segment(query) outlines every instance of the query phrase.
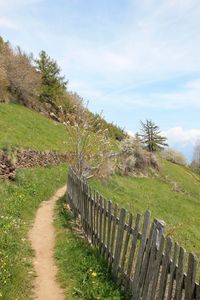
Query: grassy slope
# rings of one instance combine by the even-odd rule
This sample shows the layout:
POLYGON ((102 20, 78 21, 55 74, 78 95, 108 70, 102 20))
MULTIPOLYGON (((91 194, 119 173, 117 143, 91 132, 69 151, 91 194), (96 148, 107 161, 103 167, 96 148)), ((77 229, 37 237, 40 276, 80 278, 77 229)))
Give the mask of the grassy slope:
POLYGON ((111 178, 107 183, 103 184, 98 181, 92 181, 91 185, 100 192, 107 198, 119 203, 121 207, 124 207, 135 213, 140 212, 144 213, 145 209, 150 209, 154 218, 155 217, 164 220, 167 224, 167 233, 175 238, 183 246, 189 251, 193 251, 200 257, 200 183, 200 177, 188 169, 165 161, 164 160, 160 178, 133 178, 116 175, 111 178), (181 192, 176 192, 172 190, 175 182, 181 187, 181 192))
MULTIPOLYGON (((199 216, 200 206, 200 178, 188 169, 164 161, 161 177, 156 179, 123 177, 117 175, 112 177, 108 183, 103 185, 99 182, 92 181, 92 185, 108 198, 118 203, 130 211, 137 212, 144 212, 147 208, 151 209, 153 216, 164 220, 168 223, 167 231, 173 235, 188 251, 192 250, 200 256, 200 220, 199 216), (172 189, 174 181, 182 188, 182 192, 174 192, 172 189)), ((18 171, 17 183, 0 183, 0 205, 1 209, 0 222, 0 228, 3 233, 0 238, 0 293, 9 300, 19 297, 28 300, 31 280, 26 274, 30 268, 28 260, 24 259, 30 255, 30 248, 25 239, 29 222, 33 219, 36 209, 42 200, 48 198, 53 191, 65 181, 66 167, 60 166, 52 168, 18 171)), ((50 120, 19 105, 12 105, 0 104, 0 148, 7 146, 16 146, 41 150, 57 150, 62 151, 66 150, 65 141, 67 137, 65 129, 62 125, 56 125, 50 120)), ((58 237, 57 255, 59 260, 63 261, 70 266, 76 256, 81 259, 89 250, 83 241, 79 241, 70 231, 66 232, 62 229, 58 237), (67 240, 62 241, 65 232, 75 248, 81 246, 85 250, 76 252, 67 245, 67 240)), ((73 279, 73 289, 79 288, 83 279, 81 271, 77 281, 73 279)), ((64 271, 61 267, 62 278, 70 278, 70 268, 64 271)))
MULTIPOLYGON (((0 181, 0 205, 1 209, 0 220, 0 299, 8 300, 12 300, 16 299, 25 300, 31 299, 31 288, 33 276, 33 272, 30 259, 32 255, 31 247, 27 239, 27 233, 34 218, 37 209, 41 201, 49 198, 58 187, 66 182, 66 165, 46 168, 36 168, 29 170, 18 170, 16 182, 0 181)), ((67 289, 68 299, 81 299, 83 294, 86 299, 97 299, 98 295, 103 299, 122 299, 118 290, 111 281, 104 265, 97 252, 92 249, 85 241, 73 233, 68 222, 67 215, 60 214, 58 220, 58 224, 60 224, 59 233, 57 237, 57 247, 56 256, 58 260, 60 268, 60 280, 67 289), (92 277, 92 272, 88 271, 90 275, 86 279, 85 269, 90 267, 97 272, 97 277, 92 277)), ((0 148, 7 147, 20 147, 41 150, 53 150, 66 151, 66 143, 67 135, 64 126, 57 124, 43 116, 32 111, 20 105, 13 105, 0 104, 0 148)))
POLYGON ((39 150, 51 150, 66 151, 66 144, 65 144, 67 137, 66 131, 63 125, 58 124, 47 118, 35 112, 28 109, 23 106, 15 104, 0 104, 0 148, 10 146, 14 146, 39 150))
POLYGON ((56 212, 56 220, 55 222, 57 230, 57 242, 55 255, 59 266, 59 278, 67 293, 66 295, 68 300, 75 299, 85 299, 89 300, 104 299, 120 300, 124 299, 122 294, 112 281, 108 269, 99 252, 98 249, 91 247, 85 239, 81 238, 79 232, 74 229, 75 223, 71 213, 65 209, 65 199, 63 198, 58 202, 56 212))
POLYGON ((66 182, 66 165, 60 165, 60 166, 45 168, 37 168, 29 170, 18 170, 16 182, 0 182, 0 205, 1 209, 0 218, 0 229, 1 233, 0 238, 0 294, 3 300, 13 300, 15 299, 26 300, 30 299, 31 279, 32 280, 30 259, 31 249, 28 241, 27 240, 27 233, 36 211, 41 201, 46 200, 53 194, 56 189, 66 182))
MULTIPOLYGON (((1 206, 0 218, 0 298, 7 300, 20 299, 26 300, 30 298, 31 280, 33 275, 30 262, 31 250, 27 237, 27 233, 36 211, 41 201, 47 199, 53 194, 55 190, 66 182, 66 171, 67 167, 64 163, 58 166, 45 168, 36 168, 28 170, 18 170, 17 177, 15 182, 3 181, 0 180, 0 208, 1 206)), ((43 150, 53 150, 66 151, 66 146, 64 143, 67 137, 65 128, 61 125, 55 125, 55 123, 47 118, 22 106, 13 104, 0 104, 0 148, 7 147, 19 147, 43 150)))

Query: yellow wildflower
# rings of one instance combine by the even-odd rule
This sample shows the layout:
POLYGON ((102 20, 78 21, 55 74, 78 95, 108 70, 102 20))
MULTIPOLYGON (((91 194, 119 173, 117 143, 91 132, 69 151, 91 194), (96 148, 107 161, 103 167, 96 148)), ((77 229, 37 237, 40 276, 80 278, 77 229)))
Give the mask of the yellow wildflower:
POLYGON ((92 274, 92 277, 96 277, 97 275, 97 273, 96 272, 92 272, 91 276, 92 274))

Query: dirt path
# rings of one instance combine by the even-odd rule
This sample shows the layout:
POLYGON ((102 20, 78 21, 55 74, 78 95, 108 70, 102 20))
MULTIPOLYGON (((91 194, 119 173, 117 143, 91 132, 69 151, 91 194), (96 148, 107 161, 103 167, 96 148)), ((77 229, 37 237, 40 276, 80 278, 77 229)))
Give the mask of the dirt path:
POLYGON ((29 238, 31 242, 32 247, 35 251, 35 255, 33 263, 36 274, 34 289, 35 299, 40 300, 64 300, 64 295, 63 291, 59 286, 56 280, 57 269, 54 262, 53 253, 55 242, 55 233, 53 225, 54 206, 56 202, 59 198, 63 196, 66 190, 66 185, 57 191, 52 198, 47 201, 43 202, 36 214, 35 221, 32 228, 29 233, 29 238))

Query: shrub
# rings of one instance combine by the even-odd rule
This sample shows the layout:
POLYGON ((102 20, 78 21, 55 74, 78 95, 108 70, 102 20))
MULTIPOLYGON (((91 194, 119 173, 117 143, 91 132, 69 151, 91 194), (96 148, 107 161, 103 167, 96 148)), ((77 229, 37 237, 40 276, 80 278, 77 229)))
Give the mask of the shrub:
POLYGON ((169 161, 170 161, 176 164, 185 166, 187 163, 187 161, 184 155, 181 153, 173 149, 169 148, 170 149, 167 149, 162 152, 160 153, 162 153, 162 157, 169 161))
POLYGON ((2 38, 0 38, 0 79, 1 101, 4 102, 8 101, 8 97, 10 100, 14 99, 25 104, 38 96, 38 92, 41 84, 41 80, 40 76, 36 71, 32 64, 32 56, 25 53, 17 46, 17 49, 13 49, 8 42, 4 42, 2 38))
POLYGON ((130 137, 126 139, 121 143, 121 148, 119 156, 119 169, 126 175, 134 175, 140 173, 147 175, 149 170, 152 169, 157 172, 160 168, 160 166, 156 157, 154 154, 150 153, 142 147, 142 145, 139 140, 139 139, 131 137, 130 137))

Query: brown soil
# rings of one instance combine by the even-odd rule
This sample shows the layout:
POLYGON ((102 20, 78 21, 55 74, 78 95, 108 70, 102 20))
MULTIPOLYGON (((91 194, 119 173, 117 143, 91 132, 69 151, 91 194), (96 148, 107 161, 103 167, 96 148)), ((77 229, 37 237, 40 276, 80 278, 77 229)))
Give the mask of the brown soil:
POLYGON ((36 275, 34 286, 34 293, 35 299, 40 300, 65 300, 64 292, 59 286, 56 280, 57 269, 53 257, 54 253, 55 239, 55 232, 53 224, 54 206, 56 202, 59 198, 63 196, 66 191, 66 185, 57 191, 52 198, 47 201, 43 202, 41 206, 38 210, 36 216, 35 221, 31 230, 30 229, 29 238, 33 248, 35 252, 35 256, 33 262, 36 275))

